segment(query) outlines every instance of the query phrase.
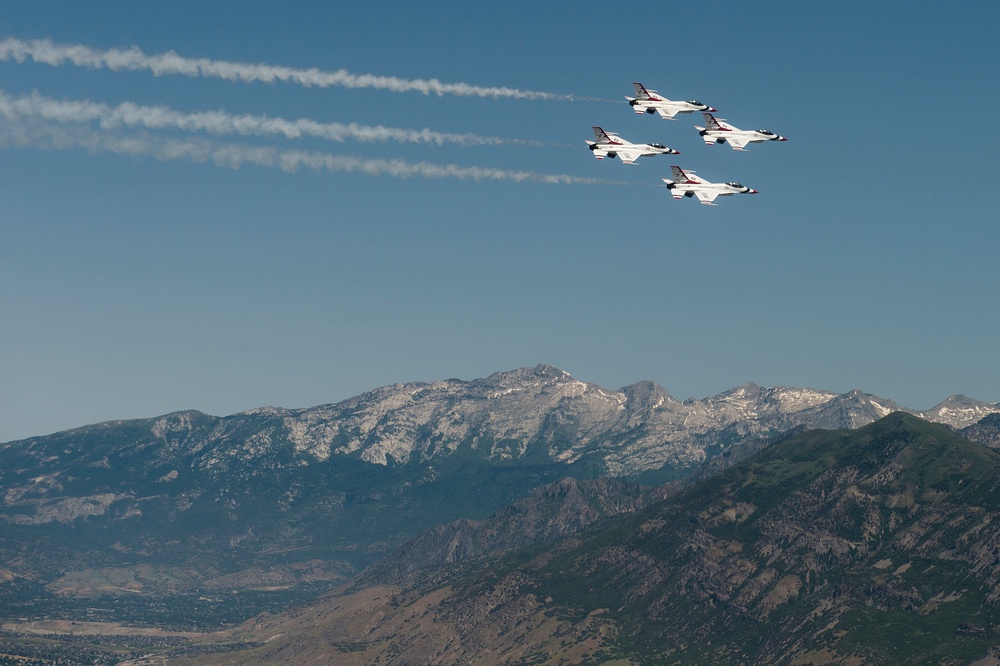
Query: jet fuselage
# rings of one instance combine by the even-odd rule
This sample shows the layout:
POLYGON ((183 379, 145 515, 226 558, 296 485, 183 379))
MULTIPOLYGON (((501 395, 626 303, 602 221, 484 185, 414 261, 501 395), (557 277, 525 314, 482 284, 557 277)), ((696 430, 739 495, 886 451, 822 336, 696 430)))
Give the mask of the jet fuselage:
POLYGON ((768 141, 787 141, 787 138, 765 129, 753 130, 742 130, 722 120, 714 118, 711 113, 703 113, 706 123, 706 127, 694 126, 707 145, 719 144, 728 142, 733 149, 742 151, 747 144, 768 141))
POLYGON ((632 143, 611 132, 605 132, 601 127, 593 127, 595 141, 586 141, 589 148, 597 159, 620 157, 624 164, 633 164, 638 157, 662 154, 680 154, 678 151, 657 143, 638 144, 632 143))
POLYGON ((685 197, 697 197, 700 203, 706 205, 715 205, 714 200, 720 196, 730 196, 736 194, 757 194, 758 191, 734 181, 725 183, 714 183, 696 176, 695 172, 684 170, 677 166, 671 166, 673 178, 662 178, 672 197, 679 200, 685 197))

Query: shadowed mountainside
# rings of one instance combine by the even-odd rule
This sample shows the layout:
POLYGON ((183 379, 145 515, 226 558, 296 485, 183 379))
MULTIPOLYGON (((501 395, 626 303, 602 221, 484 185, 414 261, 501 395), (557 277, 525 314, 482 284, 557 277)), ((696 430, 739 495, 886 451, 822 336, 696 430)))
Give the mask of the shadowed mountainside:
POLYGON ((323 663, 333 649, 342 649, 347 663, 494 663, 671 663, 892 664, 969 663, 1000 643, 1000 528, 1000 454, 964 439, 948 429, 898 412, 854 432, 810 431, 778 443, 735 466, 633 514, 613 518, 551 544, 484 561, 471 560, 413 578, 404 586, 378 586, 326 596, 307 606, 249 623, 239 635, 265 644, 215 663, 323 663))

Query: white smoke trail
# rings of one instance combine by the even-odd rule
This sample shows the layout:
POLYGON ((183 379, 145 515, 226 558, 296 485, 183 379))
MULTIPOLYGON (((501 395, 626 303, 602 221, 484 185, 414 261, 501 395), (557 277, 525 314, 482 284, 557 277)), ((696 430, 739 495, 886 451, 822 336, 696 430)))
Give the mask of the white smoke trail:
POLYGON ((105 153, 153 158, 164 161, 182 160, 237 169, 246 164, 292 172, 305 168, 321 171, 348 173, 362 173, 375 176, 387 175, 399 178, 454 178, 463 180, 528 182, 546 184, 569 184, 612 185, 623 184, 599 179, 479 167, 464 167, 452 164, 442 165, 425 162, 413 163, 397 159, 372 159, 318 152, 280 150, 270 146, 253 146, 217 142, 202 138, 168 139, 145 133, 119 135, 82 126, 65 126, 30 120, 17 120, 0 124, 0 149, 14 147, 50 150, 86 150, 94 154, 105 153))
POLYGON ((193 77, 219 78, 234 82, 286 82, 308 87, 374 88, 395 92, 418 92, 426 94, 467 96, 489 98, 507 98, 531 100, 590 101, 609 101, 594 98, 502 87, 486 87, 463 83, 447 83, 434 79, 408 79, 367 74, 354 74, 344 69, 330 72, 314 68, 300 69, 262 63, 257 64, 199 58, 183 57, 172 51, 163 54, 149 55, 134 46, 127 49, 114 48, 102 51, 82 45, 57 44, 48 39, 30 40, 7 38, 0 42, 0 60, 14 60, 21 63, 27 59, 54 66, 70 63, 76 66, 117 71, 148 70, 157 76, 171 74, 193 77))
POLYGON ((163 106, 145 106, 127 102, 114 106, 87 100, 78 101, 56 100, 34 92, 27 96, 13 97, 0 89, 0 115, 9 119, 24 118, 39 118, 60 122, 98 122, 103 129, 142 127, 155 130, 176 129, 187 131, 202 131, 218 135, 284 136, 291 139, 312 136, 332 141, 342 142, 348 139, 361 142, 377 142, 392 141, 412 143, 457 144, 464 146, 514 144, 541 146, 541 142, 485 136, 468 133, 442 133, 427 129, 417 130, 361 125, 354 123, 322 123, 309 119, 288 119, 258 115, 234 115, 221 111, 186 113, 163 106))

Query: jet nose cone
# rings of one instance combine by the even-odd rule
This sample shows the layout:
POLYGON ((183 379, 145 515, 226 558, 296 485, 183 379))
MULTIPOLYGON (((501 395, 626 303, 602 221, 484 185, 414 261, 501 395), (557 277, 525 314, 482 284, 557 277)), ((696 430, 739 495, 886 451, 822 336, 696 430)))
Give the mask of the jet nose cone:
POLYGON ((680 151, 672 149, 669 152, 669 154, 677 155, 682 153, 680 151))
POLYGON ((718 112, 718 110, 717 109, 713 107, 709 107, 708 110, 710 112, 718 112))
POLYGON ((788 140, 787 137, 781 136, 779 136, 778 140, 781 141, 786 141, 788 140))
POLYGON ((753 189, 751 188, 748 193, 751 194, 758 194, 759 192, 755 189, 753 189))

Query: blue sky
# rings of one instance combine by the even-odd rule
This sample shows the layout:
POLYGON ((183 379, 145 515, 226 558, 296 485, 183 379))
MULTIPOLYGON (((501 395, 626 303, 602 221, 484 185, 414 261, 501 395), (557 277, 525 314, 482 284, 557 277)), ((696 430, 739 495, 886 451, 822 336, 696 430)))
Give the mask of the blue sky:
POLYGON ((544 362, 611 389, 649 378, 680 399, 712 395, 747 381, 845 391, 858 387, 921 410, 955 393, 1000 402, 1000 268, 996 259, 1000 134, 990 129, 1000 100, 997 6, 975 2, 894 2, 618 3, 578 2, 512 3, 5 2, 1 38, 143 52, 197 58, 571 95, 579 99, 515 99, 257 82, 1 60, 0 89, 7 99, 164 107, 180 113, 217 112, 543 142, 470 145, 233 135, 0 115, 0 442, 109 419, 143 417, 190 408, 221 415, 263 405, 303 407, 339 400, 393 382, 474 377, 544 362), (390 175, 242 163, 237 169, 160 151, 194 142, 208 150, 320 153, 357 158, 353 164, 384 170, 384 160, 539 174, 529 181, 390 175), (701 99, 738 127, 770 129, 791 138, 787 143, 752 145, 745 154, 703 144, 693 128, 698 114, 670 122, 633 114, 624 101, 636 80, 674 99, 701 99), (739 180, 762 194, 728 198, 713 208, 671 199, 660 182, 674 162, 716 181, 739 180), (682 155, 643 158, 634 166, 592 159, 584 144, 592 125, 677 148, 682 155), (569 176, 574 183, 541 183, 548 174, 569 176), (120 153, 126 141, 140 154, 120 153))

